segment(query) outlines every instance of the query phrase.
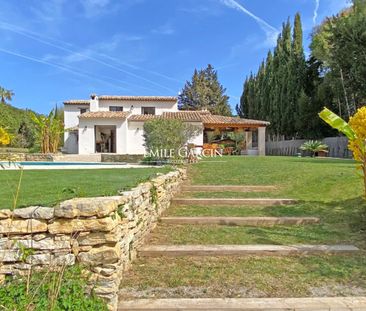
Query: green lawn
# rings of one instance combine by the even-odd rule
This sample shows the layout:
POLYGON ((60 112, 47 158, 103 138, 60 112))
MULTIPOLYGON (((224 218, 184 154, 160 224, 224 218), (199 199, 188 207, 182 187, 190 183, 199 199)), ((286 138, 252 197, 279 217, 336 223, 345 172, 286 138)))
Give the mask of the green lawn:
MULTIPOLYGON (((130 188, 145 180, 159 172, 167 172, 170 168, 125 168, 127 169, 67 170, 24 170, 21 185, 20 194, 17 207, 21 207, 33 205, 51 206, 63 200, 75 197, 83 197, 115 195, 121 190, 130 188)), ((16 191, 20 175, 20 171, 0 170, 0 209, 12 208, 13 196, 16 191)))
POLYGON ((232 258, 228 257, 209 258, 195 257, 173 258, 151 258, 147 260, 139 259, 134 263, 133 268, 124 275, 120 299, 143 298, 164 298, 183 297, 187 298, 208 297, 223 297, 227 298, 248 297, 283 297, 328 296, 366 296, 366 257, 362 255, 352 257, 340 256, 267 257, 232 258))
POLYGON ((213 160, 208 159, 191 167, 192 184, 207 184, 218 185, 222 184, 239 185, 276 185, 280 188, 275 195, 285 196, 302 200, 311 201, 336 201, 349 199, 361 196, 363 191, 362 184, 362 179, 356 176, 357 171, 353 161, 349 160, 319 159, 290 157, 224 157, 219 164, 217 158, 213 160))
POLYGON ((166 215, 171 216, 313 216, 321 217, 321 224, 316 225, 264 228, 217 226, 186 226, 161 225, 154 232, 151 238, 152 242, 158 244, 282 244, 311 243, 316 244, 353 243, 361 247, 366 246, 365 238, 362 234, 362 229, 366 228, 366 202, 361 198, 362 190, 362 179, 357 176, 353 161, 345 160, 331 160, 303 158, 268 157, 264 158, 252 157, 231 157, 224 159, 223 164, 211 162, 202 162, 191 167, 190 172, 193 184, 239 184, 249 185, 256 184, 279 186, 277 191, 258 193, 219 192, 215 193, 185 193, 184 196, 203 197, 277 197, 300 199, 299 203, 291 206, 259 207, 224 207, 174 206, 167 211, 166 215))
POLYGON ((269 228, 208 225, 175 225, 159 224, 150 237, 150 244, 295 244, 299 243, 318 244, 353 244, 361 248, 360 254, 349 256, 291 256, 285 257, 209 258, 173 258, 139 259, 124 279, 120 297, 128 298, 140 296, 145 297, 289 297, 333 295, 366 295, 366 204, 363 195, 362 179, 358 176, 353 160, 341 160, 280 157, 224 157, 221 163, 215 162, 219 159, 205 160, 191 166, 189 172, 192 184, 263 185, 275 185, 279 187, 277 191, 252 194, 231 192, 221 193, 185 193, 184 196, 201 197, 278 197, 299 199, 299 203, 288 206, 261 207, 219 206, 172 206, 164 215, 169 216, 316 216, 321 218, 321 224, 298 226, 277 226, 269 228))

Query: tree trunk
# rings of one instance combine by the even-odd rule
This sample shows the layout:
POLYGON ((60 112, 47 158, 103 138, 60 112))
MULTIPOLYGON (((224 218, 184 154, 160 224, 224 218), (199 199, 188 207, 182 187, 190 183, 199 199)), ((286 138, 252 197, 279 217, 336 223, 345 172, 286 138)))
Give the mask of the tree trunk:
POLYGON ((351 115, 349 103, 347 93, 344 82, 344 78, 342 69, 340 69, 341 82, 345 98, 346 105, 348 116, 349 119, 351 115))

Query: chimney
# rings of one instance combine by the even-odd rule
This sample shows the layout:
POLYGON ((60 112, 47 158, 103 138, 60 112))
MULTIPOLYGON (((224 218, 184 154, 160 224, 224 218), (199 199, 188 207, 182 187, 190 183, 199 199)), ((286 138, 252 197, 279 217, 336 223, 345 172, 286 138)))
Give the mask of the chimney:
POLYGON ((93 112, 99 111, 99 100, 97 95, 93 93, 93 94, 90 95, 91 100, 90 101, 90 111, 93 112))

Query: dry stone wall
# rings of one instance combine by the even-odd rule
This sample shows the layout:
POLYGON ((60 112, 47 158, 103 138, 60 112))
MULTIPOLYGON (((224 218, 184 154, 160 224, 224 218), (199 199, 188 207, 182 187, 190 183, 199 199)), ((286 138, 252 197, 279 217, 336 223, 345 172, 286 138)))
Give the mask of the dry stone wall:
POLYGON ((13 210, 0 210, 0 276, 4 277, 7 274, 27 274, 30 268, 37 269, 48 268, 54 266, 81 264, 92 272, 90 283, 96 294, 106 300, 111 310, 116 310, 118 299, 117 293, 124 271, 129 268, 132 261, 136 256, 137 249, 141 246, 149 232, 156 226, 158 218, 165 209, 169 207, 171 199, 178 190, 186 174, 183 168, 157 177, 117 196, 110 197, 78 198, 65 201, 54 207, 45 207, 35 206, 13 210), (24 256, 24 249, 32 249, 30 255, 24 256))
POLYGON ((11 162, 20 161, 30 161, 45 162, 49 162, 53 161, 53 154, 30 153, 29 153, 0 153, 0 161, 13 161, 11 162))

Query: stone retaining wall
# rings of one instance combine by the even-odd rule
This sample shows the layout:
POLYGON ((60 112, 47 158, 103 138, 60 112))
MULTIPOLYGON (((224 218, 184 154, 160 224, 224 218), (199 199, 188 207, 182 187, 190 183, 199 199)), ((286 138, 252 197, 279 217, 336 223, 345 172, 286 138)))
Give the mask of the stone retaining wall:
POLYGON ((185 177, 185 170, 181 169, 157 177, 148 182, 142 183, 128 192, 121 192, 119 196, 88 198, 77 198, 65 201, 54 207, 30 207, 13 210, 0 210, 0 275, 27 273, 30 267, 39 268, 54 266, 71 265, 79 263, 85 266, 92 272, 91 283, 97 295, 105 299, 108 303, 111 310, 116 310, 118 299, 117 293, 123 273, 130 265, 136 254, 137 248, 142 245, 148 233, 156 226, 158 218, 161 214, 170 204, 171 199, 178 190, 182 181, 185 177), (32 248, 32 253, 25 257, 23 253, 25 248, 32 248))
POLYGON ((143 155, 138 155, 118 154, 107 154, 103 153, 105 154, 101 154, 101 162, 121 162, 134 163, 138 163, 142 161, 144 157, 143 155))
POLYGON ((53 161, 53 155, 51 154, 31 153, 0 153, 0 161, 29 161, 48 162, 53 161))

